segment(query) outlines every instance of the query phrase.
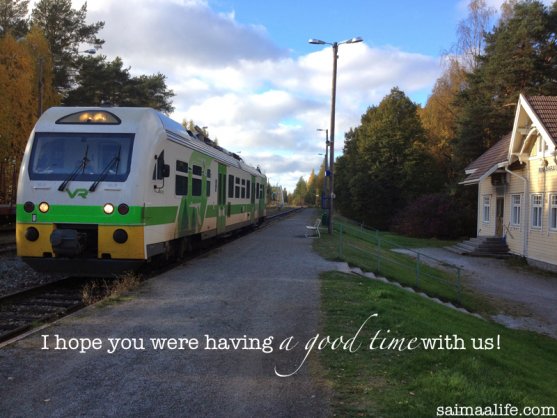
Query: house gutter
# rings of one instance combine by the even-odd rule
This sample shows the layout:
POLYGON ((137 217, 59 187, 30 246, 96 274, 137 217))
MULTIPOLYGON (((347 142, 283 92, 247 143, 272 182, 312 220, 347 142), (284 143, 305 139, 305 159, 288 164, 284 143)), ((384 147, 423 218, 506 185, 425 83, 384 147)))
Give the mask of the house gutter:
MULTIPOLYGON (((527 221, 529 218, 529 204, 530 203, 526 204, 528 197, 528 182, 527 178, 520 175, 509 170, 509 166, 508 164, 504 167, 506 172, 520 179, 524 182, 525 209, 524 212, 524 219, 523 226, 524 224, 523 235, 523 256, 527 258, 528 242, 528 234, 527 221)), ((512 205, 511 208, 512 211, 512 205)))

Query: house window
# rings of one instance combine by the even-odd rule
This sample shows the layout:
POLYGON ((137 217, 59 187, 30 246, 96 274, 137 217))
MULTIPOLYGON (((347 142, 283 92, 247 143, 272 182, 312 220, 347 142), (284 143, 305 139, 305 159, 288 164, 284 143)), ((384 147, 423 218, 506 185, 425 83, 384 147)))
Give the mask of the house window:
POLYGON ((483 196, 483 222, 485 223, 489 223, 490 221, 490 196, 483 196))
POLYGON ((517 194, 515 195, 511 195, 511 225, 516 226, 520 226, 521 210, 521 195, 517 194))
POLYGON ((552 230, 557 230, 557 194, 553 194, 555 195, 551 195, 550 206, 550 222, 549 222, 551 231, 552 230))
POLYGON ((543 196, 540 194, 533 194, 531 197, 531 202, 532 218, 531 227, 537 229, 541 229, 542 227, 543 200, 543 196))

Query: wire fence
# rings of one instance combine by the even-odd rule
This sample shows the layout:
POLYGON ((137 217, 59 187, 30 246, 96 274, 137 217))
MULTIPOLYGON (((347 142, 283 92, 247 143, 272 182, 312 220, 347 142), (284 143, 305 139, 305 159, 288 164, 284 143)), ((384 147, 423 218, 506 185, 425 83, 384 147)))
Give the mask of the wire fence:
POLYGON ((334 229, 338 236, 338 257, 343 260, 359 266, 364 269, 384 276, 425 292, 431 295, 435 295, 445 299, 461 302, 461 268, 444 262, 384 238, 383 234, 377 230, 370 230, 361 226, 338 222, 334 222, 334 229))

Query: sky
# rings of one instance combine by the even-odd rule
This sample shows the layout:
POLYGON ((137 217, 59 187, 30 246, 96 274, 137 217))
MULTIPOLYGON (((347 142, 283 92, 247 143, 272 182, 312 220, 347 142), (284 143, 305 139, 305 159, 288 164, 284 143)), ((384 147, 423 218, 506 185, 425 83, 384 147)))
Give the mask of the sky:
MULTIPOLYGON (((396 85, 416 103, 424 104, 442 70, 442 55, 455 44, 457 24, 467 16, 466 0, 177 0, 89 0, 87 22, 105 21, 105 26, 98 36, 106 41, 99 53, 111 60, 119 56, 133 75, 163 73, 167 78, 167 86, 174 91, 172 118, 179 122, 193 120, 199 127, 206 127, 211 138, 218 139, 219 145, 239 154, 248 164, 260 166, 273 185, 280 185, 292 192, 301 175, 307 180, 312 169, 319 170, 325 150, 325 133, 316 129, 329 129, 333 54, 330 45, 312 45, 307 42, 312 37, 328 42, 339 42, 358 36, 363 38, 363 43, 339 45, 336 111, 335 147, 336 156, 342 151, 345 132, 359 125, 361 116, 369 106, 377 105, 396 85)), ((502 0, 488 0, 497 9, 502 0)), ((77 9, 84 0, 72 0, 77 9)))

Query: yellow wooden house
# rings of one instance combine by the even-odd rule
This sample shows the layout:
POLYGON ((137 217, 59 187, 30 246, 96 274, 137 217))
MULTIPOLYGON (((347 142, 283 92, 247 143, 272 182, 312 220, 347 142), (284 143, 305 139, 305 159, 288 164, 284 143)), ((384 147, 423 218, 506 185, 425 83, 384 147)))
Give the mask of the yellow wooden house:
POLYGON ((525 257, 529 263, 545 269, 557 270, 557 96, 528 96, 520 95, 514 121, 513 130, 466 168, 467 177, 461 184, 478 186, 478 208, 477 237, 500 237, 506 241, 510 253, 525 257))

